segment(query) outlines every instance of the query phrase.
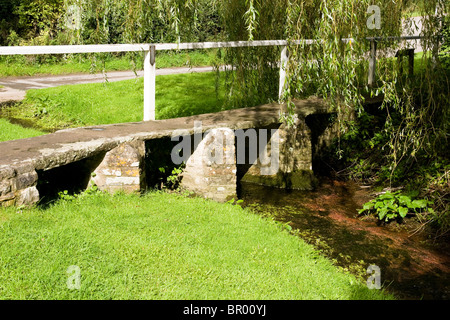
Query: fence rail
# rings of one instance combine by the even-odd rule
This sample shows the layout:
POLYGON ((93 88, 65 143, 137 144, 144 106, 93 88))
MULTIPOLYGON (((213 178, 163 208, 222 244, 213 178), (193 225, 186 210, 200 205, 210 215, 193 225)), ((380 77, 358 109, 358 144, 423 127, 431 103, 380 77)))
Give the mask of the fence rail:
POLYGON ((243 41, 221 42, 208 42, 186 43, 170 43, 148 44, 112 44, 90 45, 64 45, 42 46, 4 46, 0 47, 0 55, 29 55, 54 54, 96 53, 129 52, 135 52, 150 51, 151 46, 155 48, 155 51, 174 50, 185 50, 202 49, 225 48, 252 47, 275 46, 286 46, 290 43, 295 44, 313 44, 315 40, 292 41, 282 40, 267 40, 263 41, 243 41))
MULTIPOLYGON (((99 53, 128 52, 145 52, 144 67, 144 121, 155 120, 155 107, 156 103, 155 98, 156 93, 155 89, 156 83, 156 51, 205 49, 224 48, 260 47, 277 46, 282 47, 281 54, 279 90, 279 97, 283 92, 286 80, 286 72, 285 67, 288 60, 288 52, 287 47, 292 44, 297 45, 310 45, 318 42, 322 40, 305 39, 292 41, 282 40, 246 41, 218 42, 184 43, 139 44, 115 44, 93 45, 65 45, 43 46, 0 46, 0 55, 25 55, 58 54, 99 53)), ((373 85, 375 80, 376 60, 377 42, 385 40, 418 40, 422 38, 421 36, 405 36, 403 37, 388 37, 382 38, 374 37, 365 39, 371 42, 371 47, 369 63, 369 85, 373 85)), ((344 42, 358 41, 352 38, 348 38, 340 40, 344 42)))

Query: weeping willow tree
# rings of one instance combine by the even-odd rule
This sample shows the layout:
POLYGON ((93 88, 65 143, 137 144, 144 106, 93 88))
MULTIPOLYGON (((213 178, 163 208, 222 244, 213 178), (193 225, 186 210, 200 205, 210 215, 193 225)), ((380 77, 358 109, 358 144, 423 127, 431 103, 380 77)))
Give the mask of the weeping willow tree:
MULTIPOLYGON (((337 110, 343 133, 347 128, 346 120, 349 111, 359 114, 364 112, 363 106, 365 98, 375 95, 384 95, 384 102, 381 108, 387 115, 383 133, 388 139, 382 147, 389 163, 390 179, 401 166, 403 171, 413 167, 419 157, 430 158, 445 155, 449 136, 449 69, 440 53, 443 42, 441 36, 445 20, 449 11, 449 2, 442 0, 413 1, 369 0, 289 0, 267 1, 249 0, 243 1, 230 0, 223 2, 222 7, 225 29, 230 40, 286 39, 290 41, 287 84, 282 100, 291 105, 291 100, 312 95, 322 97, 337 110), (420 27, 423 38, 420 42, 423 52, 420 72, 412 79, 406 79, 393 56, 397 50, 409 46, 403 41, 393 38, 414 33, 416 27, 420 27), (378 53, 377 82, 373 88, 367 85, 369 41, 367 37, 377 37, 378 53), (407 15, 408 10, 418 12, 422 18, 416 21, 422 26, 417 26, 407 15), (379 9, 379 26, 371 25, 371 19, 376 19, 374 5, 379 9), (312 43, 293 44, 298 39, 313 39, 312 43)), ((279 51, 273 48, 228 50, 227 61, 235 69, 230 82, 230 101, 233 106, 243 106, 277 99, 277 71, 274 67, 279 59, 279 51)))
MULTIPOLYGON (((384 146, 389 162, 392 175, 401 163, 414 164, 418 156, 440 156, 448 144, 449 96, 448 65, 441 54, 443 21, 448 20, 449 2, 444 0, 411 1, 407 0, 223 0, 66 0, 65 7, 76 6, 81 8, 81 27, 67 30, 72 42, 97 43, 124 43, 205 41, 201 36, 214 19, 216 26, 220 24, 221 37, 215 40, 288 40, 289 61, 286 66, 287 80, 282 100, 290 106, 293 99, 317 96, 324 98, 338 113, 343 133, 347 127, 345 120, 348 112, 364 113, 363 105, 365 98, 375 95, 384 95, 384 102, 381 108, 388 114, 383 133, 388 139, 384 146), (392 55, 403 46, 404 42, 388 38, 414 33, 414 23, 407 19, 408 10, 418 12, 420 16, 423 54, 421 72, 412 79, 405 79, 392 55), (369 41, 367 37, 385 38, 377 42, 378 48, 377 82, 374 87, 367 87, 369 41), (293 42, 310 38, 313 42, 293 42)), ((280 48, 273 47, 223 49, 219 51, 229 69, 225 72, 227 91, 226 108, 245 107, 278 100, 280 48)))
POLYGON ((204 34, 210 35, 218 30, 212 30, 218 22, 217 0, 82 0, 65 0, 64 6, 66 14, 61 21, 61 25, 69 37, 71 42, 84 43, 139 43, 187 41, 205 41, 204 34), (71 19, 79 19, 78 27, 71 27, 71 19))
MULTIPOLYGON (((405 80, 405 76, 399 72, 396 61, 392 59, 384 59, 380 66, 380 90, 385 96, 384 108, 391 106, 395 113, 395 117, 388 113, 385 131, 390 137, 388 145, 392 162, 391 173, 393 174, 398 165, 403 161, 413 165, 418 155, 430 157, 434 157, 445 154, 445 149, 448 144, 449 132, 448 128, 449 120, 449 69, 446 65, 445 58, 438 56, 443 44, 442 33, 449 8, 449 2, 438 0, 426 0, 416 10, 420 11, 423 38, 420 42, 423 49, 421 68, 414 78, 405 80)), ((414 23, 406 22, 403 27, 407 34, 416 27, 414 23)))

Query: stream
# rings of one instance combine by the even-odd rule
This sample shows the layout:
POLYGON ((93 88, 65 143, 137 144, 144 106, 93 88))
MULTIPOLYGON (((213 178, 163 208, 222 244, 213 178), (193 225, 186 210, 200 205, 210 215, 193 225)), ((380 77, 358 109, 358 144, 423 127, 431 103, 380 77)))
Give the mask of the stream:
POLYGON ((299 191, 278 189, 252 184, 242 183, 240 197, 243 201, 243 205, 262 215, 271 217, 278 221, 289 225, 290 231, 312 245, 330 259, 341 269, 353 274, 365 282, 370 276, 367 272, 368 265, 377 265, 381 271, 382 287, 402 300, 445 300, 450 299, 450 248, 448 239, 441 239, 439 243, 430 240, 427 233, 418 229, 420 224, 408 221, 402 224, 392 223, 388 225, 381 224, 372 217, 359 217, 357 212, 363 204, 373 198, 373 192, 368 188, 361 187, 354 183, 337 181, 323 178, 316 191, 299 191))

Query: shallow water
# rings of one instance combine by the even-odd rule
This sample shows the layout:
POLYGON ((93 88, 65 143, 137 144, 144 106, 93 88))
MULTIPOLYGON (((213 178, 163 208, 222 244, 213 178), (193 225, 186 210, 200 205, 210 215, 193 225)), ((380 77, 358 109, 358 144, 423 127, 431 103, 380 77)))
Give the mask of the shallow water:
POLYGON ((253 184, 242 183, 240 198, 244 200, 243 205, 251 208, 257 213, 271 217, 290 226, 292 232, 314 246, 341 268, 356 275, 364 281, 370 276, 365 273, 370 264, 380 267, 382 286, 400 299, 450 299, 450 254, 448 241, 438 244, 429 242, 426 232, 413 232, 419 226, 409 221, 401 225, 392 224, 388 225, 379 224, 374 218, 358 217, 357 211, 366 202, 373 198, 370 189, 360 187, 355 184, 324 179, 316 191, 292 191, 266 187, 253 184))

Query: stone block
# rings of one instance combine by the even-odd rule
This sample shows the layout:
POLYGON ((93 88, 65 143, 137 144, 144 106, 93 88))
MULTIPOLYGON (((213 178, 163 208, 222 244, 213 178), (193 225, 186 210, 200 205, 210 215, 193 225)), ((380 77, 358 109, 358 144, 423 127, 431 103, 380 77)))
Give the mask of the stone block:
POLYGON ((220 202, 224 202, 237 197, 236 192, 237 185, 236 172, 236 161, 234 140, 235 138, 234 132, 230 129, 222 128, 224 129, 215 129, 206 134, 204 138, 186 162, 186 167, 182 175, 181 187, 198 195, 220 202))
POLYGON ((32 166, 24 165, 17 168, 20 169, 10 167, 2 169, 2 176, 4 177, 3 181, 0 181, 0 201, 2 206, 9 206, 13 205, 22 206, 31 206, 35 204, 39 201, 39 193, 36 187, 38 175, 32 166), (29 170, 27 173, 24 169, 29 170))
POLYGON ((35 171, 35 167, 30 163, 26 162, 15 166, 14 168, 17 175, 18 175, 35 171))
POLYGON ((9 181, 10 180, 0 181, 0 197, 7 194, 11 192, 11 185, 9 181))
POLYGON ((29 188, 22 190, 19 191, 15 194, 17 194, 16 199, 16 205, 19 206, 31 206, 35 204, 39 201, 39 193, 36 187, 29 187, 29 188))
POLYGON ((38 177, 37 173, 34 170, 33 172, 23 173, 16 177, 15 182, 15 190, 21 190, 34 186, 36 184, 38 177))
MULTIPOLYGON (((273 134, 271 139, 267 144, 267 155, 272 158, 272 163, 274 158, 272 155, 273 149, 275 144, 278 157, 278 162, 277 171, 267 169, 274 163, 263 164, 260 158, 247 169, 241 180, 242 182, 254 183, 274 187, 290 189, 306 190, 310 190, 314 189, 316 182, 312 169, 312 153, 311 132, 306 123, 304 118, 298 118, 294 127, 289 127, 283 123, 277 130, 276 134, 273 134)), ((265 146, 258 146, 260 148, 265 146)))
POLYGON ((92 182, 96 184, 99 189, 103 191, 107 191, 112 193, 120 191, 128 193, 139 192, 145 188, 145 173, 144 166, 145 144, 144 142, 134 142, 130 143, 125 143, 112 150, 107 152, 103 160, 95 170, 92 182))
POLYGON ((0 169, 0 181, 6 179, 12 178, 15 177, 16 173, 14 169, 10 167, 5 167, 0 169))
POLYGON ((11 200, 15 199, 16 196, 14 192, 8 192, 10 193, 6 193, 0 196, 0 202, 8 201, 11 200))

